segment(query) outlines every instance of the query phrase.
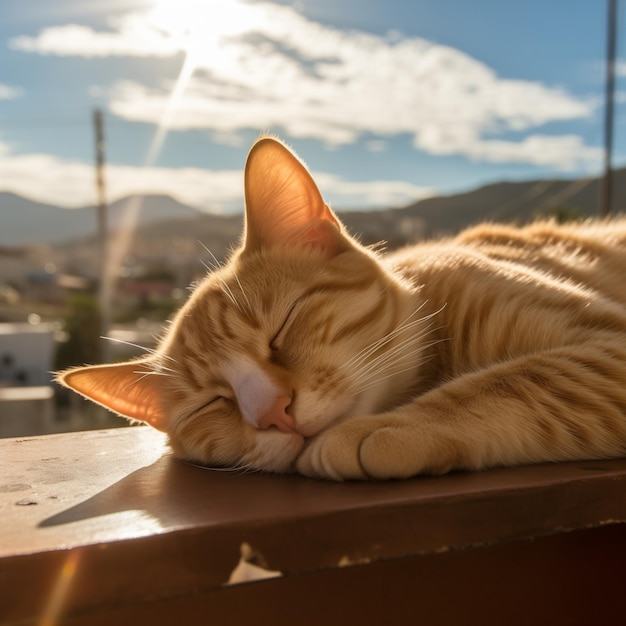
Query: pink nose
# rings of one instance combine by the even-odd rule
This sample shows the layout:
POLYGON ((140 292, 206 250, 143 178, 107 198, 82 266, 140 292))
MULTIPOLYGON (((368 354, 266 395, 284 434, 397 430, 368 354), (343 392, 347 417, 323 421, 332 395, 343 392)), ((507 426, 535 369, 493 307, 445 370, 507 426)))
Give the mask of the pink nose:
POLYGON ((273 426, 279 429, 280 431, 289 433, 294 432, 295 423, 293 417, 288 413, 288 409, 292 401, 291 395, 278 395, 272 402, 265 412, 257 419, 257 425, 259 429, 267 429, 273 426))

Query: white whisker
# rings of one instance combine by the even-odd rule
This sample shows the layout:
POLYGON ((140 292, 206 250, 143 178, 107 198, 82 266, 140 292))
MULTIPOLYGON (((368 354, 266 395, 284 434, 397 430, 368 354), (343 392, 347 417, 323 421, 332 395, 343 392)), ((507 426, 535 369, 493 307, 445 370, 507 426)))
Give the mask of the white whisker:
MULTIPOLYGON (((414 341, 418 341, 427 335, 440 329, 435 328, 429 330, 396 346, 374 361, 363 366, 357 371, 356 376, 352 381, 353 386, 359 391, 363 390, 374 379, 372 384, 389 377, 417 367, 422 364, 423 359, 419 359, 400 372, 393 369, 397 367, 430 347, 447 339, 439 339, 423 343, 411 350, 407 350, 407 346, 414 341), (389 372, 391 373, 382 377, 380 375, 389 372)), ((431 356, 425 356, 426 360, 431 356)))
MULTIPOLYGON (((207 265, 204 261, 200 261, 209 272, 213 272, 222 268, 223 266, 217 259, 213 253, 201 241, 197 242, 210 254, 213 261, 212 265, 207 265)), ((222 290, 228 297, 231 302, 243 313, 244 311, 234 294, 232 289, 228 285, 225 280, 221 279, 219 280, 222 285, 222 290)), ((248 313, 253 310, 247 295, 242 286, 236 273, 235 278, 248 307, 248 313)))
POLYGON ((136 348, 151 354, 156 354, 156 350, 148 347, 144 346, 128 341, 117 338, 104 336, 100 336, 100 339, 102 339, 136 348))
POLYGON ((357 369, 358 374, 354 383, 357 384, 365 376, 370 376, 377 372, 382 371, 386 368, 389 362, 394 360, 397 355, 401 353, 403 359, 416 353, 422 351, 430 345, 421 343, 422 339, 438 329, 433 329, 431 325, 418 334, 410 337, 399 343, 383 353, 371 361, 366 363, 359 363, 357 369), (421 342, 414 350, 407 352, 407 347, 417 342, 421 342))
POLYGON ((237 274, 235 272, 234 274, 235 278, 238 284, 242 294, 248 306, 248 311, 251 315, 253 309, 245 291, 244 290, 242 285, 237 274))
MULTIPOLYGON (((144 346, 125 340, 113 337, 101 336, 100 339, 102 339, 136 348, 141 350, 160 359, 166 359, 174 363, 178 363, 174 358, 155 349, 144 346)), ((159 367, 166 369, 170 369, 160 363, 159 367)), ((170 371, 174 372, 174 370, 170 370, 170 371)))
POLYGON ((200 260, 200 262, 203 266, 208 272, 212 272, 215 271, 216 268, 207 264, 204 260, 200 260))
MULTIPOLYGON (((427 334, 428 334, 430 326, 422 332, 409 337, 396 346, 389 352, 385 352, 377 357, 371 362, 368 365, 374 364, 380 360, 384 360, 386 358, 392 353, 400 349, 405 345, 414 341, 417 341, 427 334)), ((379 347, 381 348, 405 332, 413 329, 415 322, 400 329, 392 335, 388 336, 387 342, 379 347)))
POLYGON ((384 355, 386 357, 382 361, 367 365, 367 367, 363 367, 356 377, 351 383, 358 388, 364 381, 368 381, 377 376, 382 372, 386 371, 390 368, 402 362, 423 351, 423 347, 421 346, 407 352, 404 345, 401 349, 397 349, 384 355), (399 358, 395 357, 400 353, 399 358))
MULTIPOLYGON (((443 340, 438 340, 420 346, 410 351, 403 352, 398 358, 394 358, 396 353, 390 355, 390 358, 383 362, 378 364, 377 367, 363 370, 358 378, 352 383, 359 388, 363 383, 377 377, 382 373, 386 372, 403 363, 407 360, 422 352, 427 348, 443 340)), ((422 359, 418 359, 413 365, 412 367, 417 367, 420 363, 422 359)))
POLYGON ((363 385, 356 389, 352 395, 356 395, 376 385, 381 381, 398 375, 422 365, 432 359, 434 355, 429 355, 429 356, 422 358, 412 365, 400 370, 394 371, 384 376, 377 376, 376 380, 371 381, 365 385, 363 385))
POLYGON ((229 298, 232 302, 240 311, 242 310, 240 305, 229 286, 227 284, 224 280, 220 279, 221 284, 222 286, 222 290, 229 298))
POLYGON ((218 269, 222 267, 222 265, 217 259, 210 249, 203 243, 201 241, 197 241, 212 258, 214 263, 213 268, 214 270, 218 269))
POLYGON ((137 371, 132 372, 138 374, 142 374, 142 378, 144 377, 153 375, 173 378, 178 373, 173 371, 173 370, 169 372, 153 371, 141 371, 137 370, 137 371))
POLYGON ((393 330, 391 332, 367 346, 338 368, 336 369, 342 369, 348 367, 358 366, 372 354, 388 343, 394 340, 397 336, 422 324, 430 320, 443 310, 444 306, 432 313, 416 320, 410 321, 416 314, 424 308, 428 301, 426 300, 393 330))
POLYGON ((209 471, 222 472, 229 472, 233 473, 237 472, 242 473, 249 473, 261 471, 256 468, 252 467, 248 464, 238 465, 230 467, 212 466, 208 466, 196 463, 190 461, 186 461, 186 463, 195 467, 205 470, 209 471))

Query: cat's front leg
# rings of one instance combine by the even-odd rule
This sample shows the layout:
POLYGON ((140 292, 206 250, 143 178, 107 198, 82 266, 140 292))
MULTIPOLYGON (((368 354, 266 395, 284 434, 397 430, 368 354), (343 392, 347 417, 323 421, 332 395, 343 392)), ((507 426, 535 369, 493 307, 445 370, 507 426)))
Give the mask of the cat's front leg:
POLYGON ((428 427, 419 424, 415 418, 410 419, 390 413, 363 417, 353 417, 338 425, 330 428, 311 440, 297 459, 297 471, 306 476, 337 480, 406 478, 421 473, 444 473, 450 470, 459 444, 451 441, 439 440, 439 454, 434 448, 430 439, 428 427))
POLYGON ((609 342, 604 339, 575 346, 559 348, 496 364, 458 377, 387 413, 348 419, 322 433, 310 442, 297 461, 297 470, 306 475, 334 479, 403 478, 419 474, 440 474, 454 469, 471 470, 531 463, 620 457, 626 455, 626 343, 612 337, 609 342))

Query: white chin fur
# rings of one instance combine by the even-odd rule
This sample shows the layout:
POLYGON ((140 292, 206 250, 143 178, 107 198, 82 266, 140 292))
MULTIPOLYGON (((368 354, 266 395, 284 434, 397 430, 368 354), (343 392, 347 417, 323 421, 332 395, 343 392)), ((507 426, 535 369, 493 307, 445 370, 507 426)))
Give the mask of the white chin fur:
POLYGON ((270 472, 282 473, 292 471, 294 462, 302 450, 305 442, 304 436, 296 433, 285 433, 281 432, 276 429, 271 429, 264 431, 259 431, 254 449, 251 455, 253 465, 258 468, 270 472))

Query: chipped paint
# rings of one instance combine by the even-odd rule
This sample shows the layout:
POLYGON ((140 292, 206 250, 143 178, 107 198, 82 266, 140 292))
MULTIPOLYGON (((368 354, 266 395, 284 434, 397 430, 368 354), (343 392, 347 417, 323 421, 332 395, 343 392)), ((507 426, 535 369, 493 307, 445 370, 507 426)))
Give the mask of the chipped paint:
POLYGON ((283 573, 279 571, 269 569, 265 567, 265 560, 259 552, 254 550, 247 542, 243 542, 240 547, 240 559, 237 565, 233 570, 226 584, 231 585, 238 584, 260 580, 282 577, 283 573))
POLYGON ((336 565, 340 568, 356 565, 362 565, 371 563, 372 559, 368 557, 351 557, 348 555, 343 555, 336 565))

